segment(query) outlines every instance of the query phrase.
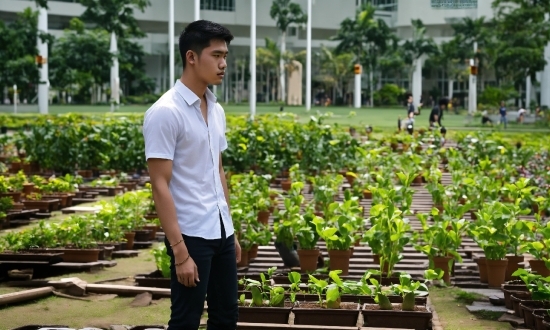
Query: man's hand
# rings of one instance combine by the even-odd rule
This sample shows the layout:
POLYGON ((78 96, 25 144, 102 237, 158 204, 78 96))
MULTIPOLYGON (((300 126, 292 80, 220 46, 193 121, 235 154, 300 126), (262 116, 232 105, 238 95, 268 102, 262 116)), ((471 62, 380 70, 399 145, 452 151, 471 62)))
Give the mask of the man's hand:
POLYGON ((235 247, 236 257, 236 261, 238 264, 241 260, 241 247, 238 241, 239 240, 235 240, 235 247))
MULTIPOLYGON (((199 277, 198 270, 196 265, 191 257, 181 265, 176 266, 176 273, 178 281, 182 284, 187 287, 196 287, 198 282, 200 282, 199 277)), ((176 259, 176 263, 181 261, 176 259)))

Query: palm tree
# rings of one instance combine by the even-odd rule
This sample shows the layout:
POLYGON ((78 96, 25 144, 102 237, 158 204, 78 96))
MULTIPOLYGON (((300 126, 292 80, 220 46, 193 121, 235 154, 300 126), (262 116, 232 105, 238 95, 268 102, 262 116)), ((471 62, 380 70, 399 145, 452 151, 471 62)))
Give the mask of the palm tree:
POLYGON ((280 60, 281 54, 276 44, 273 40, 269 38, 265 38, 266 48, 257 48, 256 51, 257 59, 257 63, 266 73, 266 103, 269 103, 270 101, 275 99, 274 94, 275 88, 272 88, 271 81, 271 73, 274 69, 277 80, 279 82, 279 75, 280 71, 277 70, 278 64, 280 60))
MULTIPOLYGON (((289 0, 274 0, 270 10, 270 17, 276 21, 277 28, 281 31, 281 42, 280 53, 285 55, 286 49, 286 34, 288 27, 292 24, 303 24, 307 23, 307 16, 303 11, 299 4, 293 3, 289 0)), ((283 59, 281 57, 279 61, 280 79, 280 84, 279 93, 280 99, 285 103, 286 93, 286 82, 285 67, 283 59)))
POLYGON ((370 3, 365 3, 357 11, 354 19, 347 18, 340 23, 340 27, 336 35, 331 39, 341 41, 336 49, 336 53, 343 53, 348 52, 354 54, 356 63, 364 64, 367 68, 369 73, 370 89, 370 104, 373 105, 373 74, 378 66, 378 59, 386 50, 390 41, 394 40, 394 34, 382 19, 375 19, 375 9, 370 3))
POLYGON ((332 88, 335 92, 334 94, 335 102, 337 97, 343 97, 346 95, 345 84, 350 81, 353 76, 353 67, 355 56, 351 53, 344 53, 338 54, 332 49, 322 46, 320 54, 320 72, 315 78, 315 80, 323 84, 327 90, 332 88))
MULTIPOLYGON (((494 56, 492 56, 491 51, 494 41, 492 36, 493 32, 490 28, 491 22, 486 21, 485 17, 484 16, 474 19, 467 17, 458 23, 452 25, 455 35, 454 39, 459 50, 460 60, 465 62, 472 58, 477 59, 478 73, 478 80, 482 82, 482 76, 484 73, 485 65, 485 61, 494 61, 494 56), (477 51, 474 51, 474 45, 477 45, 477 51)), ((486 65, 489 67, 493 65, 486 65)))
POLYGON ((406 41, 403 45, 404 60, 409 66, 408 78, 412 86, 413 80, 413 73, 424 55, 434 55, 438 53, 438 48, 432 37, 426 37, 426 29, 421 19, 414 19, 411 21, 413 28, 413 35, 412 39, 406 41))

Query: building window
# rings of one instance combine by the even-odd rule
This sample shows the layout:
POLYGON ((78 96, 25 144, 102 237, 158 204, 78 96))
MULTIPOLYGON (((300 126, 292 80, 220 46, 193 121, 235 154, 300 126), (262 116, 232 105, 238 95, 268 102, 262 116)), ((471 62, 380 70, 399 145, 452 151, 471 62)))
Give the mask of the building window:
POLYGON ((397 0, 357 0, 357 5, 368 3, 375 7, 376 7, 377 10, 390 11, 396 11, 397 9, 397 0))
POLYGON ((201 10, 205 10, 226 11, 235 11, 235 1, 233 0, 201 0, 200 2, 200 6, 201 10))

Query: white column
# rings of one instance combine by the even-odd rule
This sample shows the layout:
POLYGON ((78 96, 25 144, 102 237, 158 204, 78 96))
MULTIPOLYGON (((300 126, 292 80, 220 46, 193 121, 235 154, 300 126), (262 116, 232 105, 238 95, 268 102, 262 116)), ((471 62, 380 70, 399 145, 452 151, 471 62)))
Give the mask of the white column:
MULTIPOLYGON (((546 106, 550 107, 550 42, 545 48, 544 52, 544 56, 547 62, 541 77, 541 106, 546 106)), ((550 14, 546 14, 546 20, 550 20, 550 14)))
POLYGON ((448 81, 448 95, 449 101, 453 101, 452 100, 454 92, 454 80, 450 79, 448 81))
POLYGON ((307 25, 306 48, 306 111, 309 111, 311 108, 312 81, 311 80, 312 70, 311 66, 312 58, 312 47, 311 43, 312 35, 312 0, 308 0, 307 5, 307 25))
POLYGON ((359 70, 358 74, 357 72, 355 73, 354 84, 354 108, 361 108, 361 86, 362 70, 359 70))
MULTIPOLYGON (((477 76, 470 74, 469 77, 469 82, 468 105, 468 110, 469 114, 474 114, 477 110, 477 76)), ((471 60, 470 58, 470 66, 476 66, 478 65, 473 57, 471 60)), ((474 45, 474 53, 477 53, 477 42, 475 42, 474 45)))
POLYGON ((250 83, 249 94, 250 114, 252 121, 256 113, 256 0, 251 0, 251 12, 250 41, 250 83))
POLYGON ((529 75, 526 79, 525 89, 526 93, 525 92, 526 98, 525 96, 526 104, 526 108, 529 108, 531 103, 532 97, 532 87, 531 78, 529 75))
MULTIPOLYGON (((38 45, 37 46, 39 55, 42 56, 43 62, 40 69, 39 68, 40 78, 38 88, 38 107, 41 114, 48 114, 49 94, 48 57, 48 45, 46 42, 42 42, 39 37, 37 41, 38 45)), ((39 8, 38 25, 38 32, 48 33, 48 14, 47 9, 43 8, 39 8)))
POLYGON ((13 99, 14 113, 18 113, 17 112, 18 96, 17 85, 14 84, 13 87, 13 99))
POLYGON ((196 21, 200 19, 200 0, 195 0, 194 11, 194 20, 196 21))
POLYGON ((168 88, 171 88, 175 82, 175 51, 174 47, 175 39, 175 34, 174 27, 175 29, 174 16, 174 0, 169 0, 169 21, 168 32, 169 36, 168 40, 169 44, 169 83, 168 88))
POLYGON ((119 86, 117 82, 119 77, 119 72, 118 51, 116 35, 113 31, 111 34, 110 47, 110 52, 113 56, 113 61, 110 70, 110 80, 111 94, 110 98, 111 108, 111 112, 115 111, 115 102, 117 109, 120 100, 119 95, 119 86))
POLYGON ((424 58, 422 57, 418 59, 417 59, 415 63, 415 67, 412 78, 412 89, 413 103, 417 108, 419 104, 422 92, 422 69, 424 58))

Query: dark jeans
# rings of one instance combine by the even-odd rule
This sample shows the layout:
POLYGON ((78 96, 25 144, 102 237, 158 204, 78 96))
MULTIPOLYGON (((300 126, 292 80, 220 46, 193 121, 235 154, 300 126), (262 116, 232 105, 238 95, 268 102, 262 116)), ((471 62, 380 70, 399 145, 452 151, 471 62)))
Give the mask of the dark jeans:
POLYGON ((196 287, 189 288, 178 282, 174 265, 174 256, 167 240, 165 240, 168 254, 171 258, 171 315, 168 330, 198 330, 204 306, 205 296, 208 304, 208 317, 207 330, 235 330, 238 317, 237 277, 234 234, 226 238, 225 230, 222 223, 222 238, 211 240, 183 235, 187 248, 197 267, 200 281, 196 287))

